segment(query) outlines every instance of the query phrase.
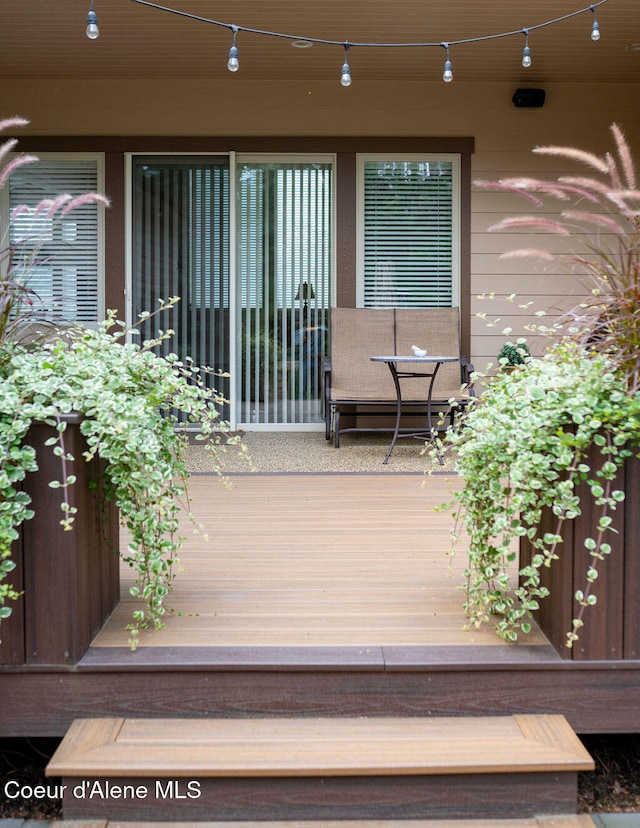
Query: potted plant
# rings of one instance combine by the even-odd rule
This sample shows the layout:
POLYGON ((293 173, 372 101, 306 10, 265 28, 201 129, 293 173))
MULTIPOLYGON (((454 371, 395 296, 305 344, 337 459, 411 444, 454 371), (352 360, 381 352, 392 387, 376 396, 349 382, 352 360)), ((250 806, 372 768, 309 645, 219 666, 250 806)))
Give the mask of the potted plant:
MULTIPOLYGON (((199 424, 198 438, 215 455, 222 443, 239 444, 219 415, 220 395, 204 384, 205 370, 171 355, 164 359, 153 353, 158 341, 128 342, 125 327, 111 310, 97 331, 71 324, 61 327, 42 317, 28 278, 39 260, 38 238, 22 238, 0 251, 4 267, 0 280, 0 617, 2 634, 9 623, 21 589, 10 583, 27 558, 43 569, 30 578, 46 599, 52 565, 46 563, 48 547, 62 544, 59 534, 71 537, 87 529, 91 536, 77 540, 76 546, 92 548, 98 535, 114 535, 113 516, 98 530, 103 499, 115 505, 131 540, 122 555, 137 574, 132 592, 142 600, 129 625, 131 646, 135 647, 141 627, 162 627, 165 604, 177 567, 182 539, 177 535, 179 512, 188 506, 185 427, 177 426, 176 412, 182 412, 186 423, 199 424), (35 521, 45 521, 37 543, 25 543, 20 534, 35 521), (98 507, 79 495, 80 483, 100 497, 98 507), (35 490, 42 494, 40 503, 34 502, 35 490), (83 511, 83 505, 92 510, 90 519, 83 511), (58 514, 51 514, 52 497, 58 514), (25 327, 31 330, 25 341, 25 327)), ((80 579, 78 606, 103 601, 107 614, 113 606, 114 587, 101 585, 95 569, 102 567, 113 573, 113 562, 82 562, 63 551, 59 560, 70 567, 67 577, 70 595, 80 579), (98 579, 98 597, 82 594, 86 586, 98 579)), ((71 211, 91 202, 105 207, 106 199, 94 193, 73 198, 67 194, 43 202, 34 209, 55 222, 71 211)), ((26 660, 63 661, 78 658, 85 643, 56 641, 56 655, 26 652, 26 660)), ((7 159, 16 142, 8 141, 0 149, 0 186, 4 186, 17 166, 38 160, 28 155, 7 159)), ((56 619, 73 613, 75 603, 66 608, 58 595, 51 596, 52 613, 40 623, 44 635, 56 619)), ((0 122, 0 130, 25 124, 21 118, 0 122)), ((168 297, 154 313, 163 313, 179 300, 168 297)), ((29 601, 29 587, 26 578, 24 602, 29 601)))
MULTIPOLYGON (((640 451, 640 196, 630 150, 619 127, 612 125, 616 151, 603 157, 568 147, 543 147, 534 151, 587 165, 588 173, 561 177, 554 181, 522 178, 479 184, 502 192, 519 193, 539 207, 551 200, 559 204, 558 219, 534 215, 505 219, 492 230, 525 229, 555 233, 582 247, 563 259, 586 278, 585 300, 557 324, 545 330, 553 339, 542 358, 529 360, 526 371, 502 372, 486 380, 486 391, 470 405, 463 429, 448 434, 464 485, 451 504, 457 521, 454 538, 464 524, 470 542, 465 605, 472 626, 491 620, 500 636, 513 642, 529 630, 533 613, 566 657, 597 658, 639 657, 640 619, 634 607, 640 580, 640 562, 635 544, 625 544, 623 525, 632 526, 639 472, 628 468, 640 451), (516 590, 510 588, 508 571, 517 558, 517 543, 521 543, 520 580, 516 590), (631 509, 625 513, 625 497, 631 493, 631 509)), ((549 251, 526 249, 503 254, 507 256, 535 255, 550 263, 556 258, 549 251)))
POLYGON ((531 353, 528 344, 524 338, 519 338, 516 343, 508 342, 503 345, 498 353, 498 361, 500 366, 504 369, 509 369, 518 366, 524 365, 531 358, 531 353))

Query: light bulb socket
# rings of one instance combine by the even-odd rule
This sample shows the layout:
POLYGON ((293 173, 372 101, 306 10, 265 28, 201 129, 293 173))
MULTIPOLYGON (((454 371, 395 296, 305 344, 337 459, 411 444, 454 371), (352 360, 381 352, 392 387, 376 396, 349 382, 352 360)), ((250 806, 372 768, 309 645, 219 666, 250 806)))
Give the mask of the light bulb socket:
POLYGON ((97 16, 92 7, 87 15, 86 25, 86 36, 90 39, 97 39, 99 35, 97 16))

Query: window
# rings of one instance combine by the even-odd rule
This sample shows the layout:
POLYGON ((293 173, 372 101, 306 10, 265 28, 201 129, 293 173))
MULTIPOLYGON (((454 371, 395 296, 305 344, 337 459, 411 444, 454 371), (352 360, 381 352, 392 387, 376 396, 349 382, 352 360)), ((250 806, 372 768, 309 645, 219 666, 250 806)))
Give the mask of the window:
POLYGON ((69 321, 97 323, 104 314, 102 295, 102 213, 95 204, 83 206, 62 217, 58 214, 54 220, 35 213, 35 207, 44 199, 68 193, 73 196, 102 190, 102 171, 96 155, 61 159, 43 158, 36 163, 18 168, 11 176, 9 184, 9 211, 22 204, 29 208, 21 212, 12 223, 10 229, 10 243, 21 243, 22 250, 35 262, 28 277, 28 286, 36 292, 45 311, 53 316, 69 321))
POLYGON ((459 156, 417 156, 409 159, 396 156, 383 158, 361 155, 358 160, 359 198, 358 305, 362 307, 445 307, 458 305, 459 253, 458 231, 459 223, 459 156))

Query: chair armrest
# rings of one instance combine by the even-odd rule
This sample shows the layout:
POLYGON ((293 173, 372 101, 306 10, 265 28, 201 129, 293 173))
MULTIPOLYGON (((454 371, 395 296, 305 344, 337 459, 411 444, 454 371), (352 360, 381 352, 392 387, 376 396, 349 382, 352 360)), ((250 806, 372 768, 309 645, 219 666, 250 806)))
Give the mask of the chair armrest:
POLYGON ((468 361, 466 357, 462 356, 460 360, 461 370, 461 378, 462 384, 467 386, 470 396, 475 396, 473 384, 471 376, 475 370, 473 364, 468 361))
POLYGON ((332 365, 331 364, 331 356, 325 355, 322 360, 323 379, 325 395, 325 399, 330 398, 332 365))

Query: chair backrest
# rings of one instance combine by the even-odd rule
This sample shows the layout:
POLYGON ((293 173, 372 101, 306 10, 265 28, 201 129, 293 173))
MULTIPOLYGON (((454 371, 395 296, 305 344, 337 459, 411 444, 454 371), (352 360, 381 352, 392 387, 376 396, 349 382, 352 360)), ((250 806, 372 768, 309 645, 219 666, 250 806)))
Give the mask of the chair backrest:
MULTIPOLYGON (((396 400, 395 388, 387 365, 370 361, 376 355, 413 355, 412 345, 427 349, 429 355, 460 356, 459 308, 387 309, 333 308, 331 314, 331 398, 335 400, 396 400)), ((439 367, 433 393, 433 399, 447 399, 460 396, 461 375, 459 362, 445 363, 439 367)), ((403 399, 425 400, 426 390, 425 379, 403 380, 403 399)), ((433 366, 425 365, 425 373, 431 371, 433 366)))
MULTIPOLYGON (((445 307, 441 308, 408 309, 397 309, 395 318, 396 332, 396 355, 412 355, 412 345, 427 349, 428 355, 453 356, 460 356, 459 312, 457 307, 445 307)), ((433 399, 447 399, 460 396, 461 376, 460 362, 441 364, 434 384, 433 399)), ((403 397, 409 399, 414 398, 418 399, 423 395, 419 393, 411 394, 412 385, 417 387, 420 381, 405 380, 403 386, 403 397)), ((431 371, 433 367, 428 365, 424 371, 431 371)))
POLYGON ((394 354, 394 309, 333 308, 331 315, 331 395, 333 399, 395 400, 396 393, 387 364, 371 362, 371 356, 394 354))

